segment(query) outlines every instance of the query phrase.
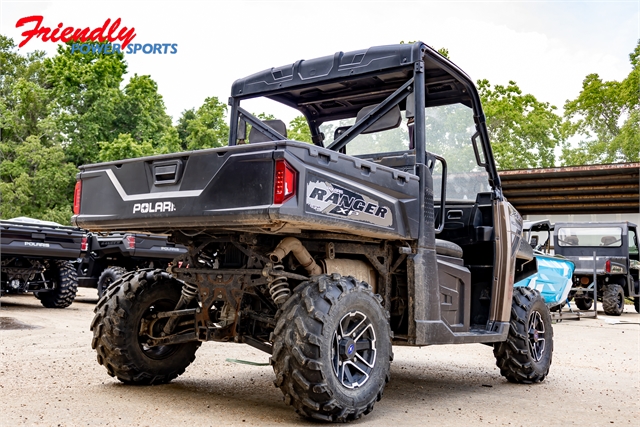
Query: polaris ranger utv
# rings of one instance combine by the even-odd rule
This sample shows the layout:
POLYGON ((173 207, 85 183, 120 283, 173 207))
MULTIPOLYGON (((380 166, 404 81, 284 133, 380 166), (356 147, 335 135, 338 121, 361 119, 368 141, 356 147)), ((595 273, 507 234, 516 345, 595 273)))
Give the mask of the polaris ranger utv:
POLYGON ((82 287, 97 288, 99 298, 111 283, 117 280, 128 271, 144 268, 159 268, 166 269, 170 261, 179 255, 186 252, 186 248, 181 245, 176 245, 168 241, 166 236, 158 235, 110 232, 105 234, 97 233, 89 233, 83 237, 82 243, 81 260, 78 270, 78 286, 82 287))
POLYGON ((46 308, 65 308, 72 304, 75 298, 78 286, 75 263, 79 256, 83 230, 50 222, 20 216, 11 220, 3 220, 0 224, 1 279, 0 284, 0 295, 32 292, 46 308))
POLYGON ((284 400, 303 416, 329 421, 349 421, 371 412, 388 379, 393 345, 412 345, 482 343, 492 346, 501 372, 510 382, 531 383, 542 381, 549 372, 553 347, 550 313, 538 291, 513 287, 513 283, 537 271, 531 247, 522 240, 522 218, 503 197, 478 94, 471 79, 455 65, 422 42, 411 45, 391 45, 332 55, 269 69, 236 81, 232 86, 228 147, 82 166, 78 175, 75 224, 91 230, 119 229, 166 233, 189 249, 167 269, 132 272, 110 286, 98 304, 91 327, 98 360, 111 375, 130 385, 166 383, 184 372, 203 341, 243 342, 270 354, 277 387, 284 393, 284 400), (307 121, 314 144, 288 141, 283 121, 261 121, 244 108, 253 98, 267 99, 300 112, 307 121))

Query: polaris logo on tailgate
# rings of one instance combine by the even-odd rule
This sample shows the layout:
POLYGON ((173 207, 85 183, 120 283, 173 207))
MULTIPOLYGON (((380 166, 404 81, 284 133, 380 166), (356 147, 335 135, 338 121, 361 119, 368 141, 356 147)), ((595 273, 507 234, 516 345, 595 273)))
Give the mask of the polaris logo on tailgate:
POLYGON ((24 242, 25 247, 26 246, 41 247, 46 247, 46 248, 50 247, 50 244, 48 243, 30 242, 24 242))
POLYGON ((172 212, 176 210, 175 206, 172 202, 166 201, 154 202, 146 203, 138 203, 134 204, 133 209, 133 214, 138 213, 149 213, 168 212, 172 212))

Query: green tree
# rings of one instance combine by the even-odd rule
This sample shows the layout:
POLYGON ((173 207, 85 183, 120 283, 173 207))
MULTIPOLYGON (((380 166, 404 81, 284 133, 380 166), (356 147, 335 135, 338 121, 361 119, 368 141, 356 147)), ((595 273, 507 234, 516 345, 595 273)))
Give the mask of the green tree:
POLYGON ((77 165, 94 162, 98 158, 99 142, 112 140, 120 133, 114 125, 120 111, 118 107, 124 96, 120 88, 127 66, 122 53, 105 54, 93 53, 72 53, 70 44, 58 46, 58 55, 45 60, 47 84, 51 87, 53 98, 52 114, 56 122, 60 141, 67 146, 66 151, 67 158, 77 165))
POLYGON ((210 97, 205 99, 204 103, 195 113, 195 118, 188 121, 187 128, 187 149, 192 150, 225 146, 228 141, 229 129, 225 118, 227 107, 224 103, 220 102, 217 97, 210 97))
POLYGON ((187 140, 190 133, 188 129, 189 122, 196 118, 195 108, 191 108, 183 111, 178 121, 176 127, 182 148, 186 150, 187 148, 187 140))
POLYGON ((288 126, 288 138, 292 140, 303 142, 312 143, 311 131, 310 130, 306 118, 303 116, 298 116, 291 120, 288 126))
POLYGON ((182 142, 180 139, 178 130, 172 126, 167 128, 160 138, 159 142, 155 144, 154 151, 155 154, 166 154, 179 152, 184 151, 186 147, 183 147, 182 142))
POLYGON ((166 113, 165 105, 162 97, 158 92, 157 84, 148 75, 140 76, 135 74, 124 88, 124 95, 117 107, 117 115, 113 126, 121 133, 128 133, 138 143, 149 142, 155 147, 159 145, 161 139, 168 128, 172 127, 171 119, 166 113))
POLYGON ((136 158, 154 154, 154 149, 150 142, 147 141, 141 142, 136 141, 130 134, 120 134, 117 138, 110 142, 101 142, 98 160, 102 162, 113 161, 131 158, 136 158))
POLYGON ((510 81, 507 86, 497 85, 492 87, 488 80, 479 80, 477 84, 486 117, 487 125, 496 162, 500 169, 519 169, 535 167, 553 167, 555 163, 555 148, 563 145, 566 139, 567 132, 561 116, 556 113, 556 107, 544 102, 538 101, 532 94, 524 94, 514 81, 510 81))
POLYGON ((50 123, 47 119, 51 95, 46 86, 43 69, 44 52, 38 51, 23 56, 19 54, 12 39, 0 35, 0 139, 6 143, 3 153, 4 158, 10 159, 15 150, 14 144, 24 142, 29 135, 40 135, 43 139, 51 137, 50 123))
MULTIPOLYGON (((65 153, 59 145, 47 146, 43 145, 37 136, 31 135, 22 143, 16 146, 14 159, 2 161, 0 165, 0 191, 2 195, 2 202, 0 206, 0 216, 5 219, 20 216, 26 216, 68 224, 70 220, 76 169, 74 165, 65 161, 65 153)), ((0 149, 4 149, 5 143, 2 143, 0 149)))
POLYGON ((443 47, 444 48, 441 48, 437 49, 438 52, 446 58, 450 59, 449 52, 449 50, 448 49, 443 47))
POLYGON ((569 101, 565 104, 565 115, 571 122, 571 130, 581 138, 577 147, 564 147, 562 159, 564 164, 589 164, 640 161, 640 40, 630 56, 632 71, 622 82, 614 81, 603 81, 598 74, 588 74, 583 82, 582 90, 576 99, 569 101))

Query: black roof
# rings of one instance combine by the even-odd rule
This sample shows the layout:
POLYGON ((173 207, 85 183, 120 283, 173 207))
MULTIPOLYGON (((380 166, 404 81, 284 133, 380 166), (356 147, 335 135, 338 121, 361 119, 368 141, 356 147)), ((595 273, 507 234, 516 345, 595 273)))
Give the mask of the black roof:
POLYGON ((362 107, 381 102, 413 76, 414 67, 423 59, 425 68, 426 106, 442 105, 458 102, 471 106, 470 89, 475 92, 471 79, 454 64, 436 51, 422 42, 411 44, 387 45, 349 52, 338 52, 332 55, 309 60, 300 60, 288 65, 268 69, 235 81, 232 87, 232 97, 243 99, 264 96, 298 109, 309 118, 319 122, 354 117, 362 107))

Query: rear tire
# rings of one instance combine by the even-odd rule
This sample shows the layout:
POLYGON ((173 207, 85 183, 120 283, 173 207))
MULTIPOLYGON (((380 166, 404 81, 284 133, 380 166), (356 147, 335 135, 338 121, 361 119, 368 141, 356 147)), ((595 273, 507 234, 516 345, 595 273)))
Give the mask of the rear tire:
POLYGON ((66 308, 72 304, 76 296, 78 284, 77 277, 77 272, 72 263, 68 261, 56 261, 51 263, 46 276, 53 281, 55 286, 53 290, 39 293, 38 298, 43 306, 49 308, 66 308))
POLYGON ((553 344, 553 332, 550 313, 539 291, 523 287, 514 288, 512 304, 510 327, 506 342, 494 344, 494 355, 501 374, 510 382, 528 384, 542 382, 548 374, 552 360, 553 344))
POLYGON ((603 309, 606 315, 620 316, 624 309, 624 301, 625 299, 623 287, 617 284, 611 284, 606 286, 605 287, 603 293, 603 309))
POLYGON ((297 413, 303 416, 330 422, 344 422, 357 419, 371 411, 376 401, 381 399, 385 385, 389 378, 390 363, 392 356, 389 316, 380 303, 381 298, 373 294, 369 286, 352 278, 334 274, 317 276, 297 287, 293 294, 281 309, 273 335, 273 349, 271 361, 276 376, 275 385, 281 389, 286 403, 293 406, 297 413))
POLYGON ((159 334, 166 321, 162 318, 154 322, 151 317, 153 313, 173 310, 181 296, 181 284, 167 273, 160 270, 140 270, 125 275, 121 280, 113 284, 98 303, 94 311, 96 313, 91 325, 93 333, 92 348, 96 350, 98 363, 105 366, 109 375, 114 376, 124 383, 146 385, 167 383, 182 374, 195 358, 195 353, 201 343, 196 341, 179 344, 150 347, 145 344, 146 338, 140 332, 143 318, 156 324, 150 327, 159 334))
POLYGON ((640 313, 640 297, 635 297, 634 300, 634 306, 637 313, 640 313))
POLYGON ((112 283, 120 279, 127 271, 125 268, 117 266, 111 266, 103 270, 98 280, 97 285, 98 297, 101 298, 111 283, 112 283))
POLYGON ((574 298, 574 300, 578 309, 586 311, 591 309, 593 304, 593 299, 591 298, 574 298))

